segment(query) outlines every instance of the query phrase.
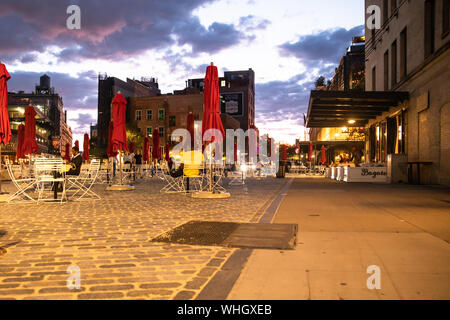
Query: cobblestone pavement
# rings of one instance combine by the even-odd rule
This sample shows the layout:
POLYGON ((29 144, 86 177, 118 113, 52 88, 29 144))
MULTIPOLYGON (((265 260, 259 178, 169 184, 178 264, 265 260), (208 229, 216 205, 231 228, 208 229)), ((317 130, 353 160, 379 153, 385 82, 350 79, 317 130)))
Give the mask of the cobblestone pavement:
POLYGON ((135 191, 104 191, 105 186, 99 185, 93 189, 103 197, 101 201, 72 202, 65 204, 52 203, 38 204, 10 204, 0 203, 0 247, 7 248, 7 253, 0 256, 0 299, 194 299, 235 249, 230 248, 151 243, 150 239, 174 227, 191 220, 244 222, 256 222, 271 201, 286 183, 287 179, 268 178, 264 180, 248 180, 245 186, 227 186, 232 197, 228 199, 196 199, 180 194, 161 194, 162 182, 157 179, 137 182, 135 191), (67 267, 76 265, 81 270, 81 289, 69 290, 67 286, 67 267))

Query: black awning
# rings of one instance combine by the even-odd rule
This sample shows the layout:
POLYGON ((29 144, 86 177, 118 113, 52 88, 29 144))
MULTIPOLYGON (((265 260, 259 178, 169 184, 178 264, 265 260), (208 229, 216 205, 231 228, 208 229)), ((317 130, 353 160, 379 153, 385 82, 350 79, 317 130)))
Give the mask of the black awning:
POLYGON ((409 92, 379 91, 324 91, 312 90, 310 96, 306 125, 310 128, 338 127, 345 126, 362 127, 366 125, 369 119, 373 119, 380 115, 391 108, 396 106, 403 101, 409 99, 409 92), (352 119, 355 123, 349 123, 352 119))

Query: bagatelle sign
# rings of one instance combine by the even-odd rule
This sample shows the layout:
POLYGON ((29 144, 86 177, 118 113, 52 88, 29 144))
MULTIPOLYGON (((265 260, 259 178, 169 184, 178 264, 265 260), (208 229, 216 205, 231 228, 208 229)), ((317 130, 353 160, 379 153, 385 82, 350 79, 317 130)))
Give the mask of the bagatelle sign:
POLYGON ((344 176, 343 180, 346 182, 375 182, 384 183, 388 182, 387 177, 387 167, 344 167, 344 176))
POLYGON ((369 169, 365 168, 361 170, 361 176, 370 176, 373 178, 377 178, 377 176, 387 176, 387 171, 385 170, 376 170, 376 168, 372 169, 369 169))

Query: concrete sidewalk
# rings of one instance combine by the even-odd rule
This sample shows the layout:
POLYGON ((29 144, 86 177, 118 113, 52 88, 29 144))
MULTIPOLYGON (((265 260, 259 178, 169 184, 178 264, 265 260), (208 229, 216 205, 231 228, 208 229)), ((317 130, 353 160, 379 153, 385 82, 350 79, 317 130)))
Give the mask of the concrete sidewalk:
POLYGON ((331 180, 307 179, 295 179, 280 206, 274 218, 273 223, 298 223, 299 229, 296 250, 286 251, 254 250, 227 299, 388 299, 450 299, 450 189, 435 187, 400 185, 346 184, 331 180), (381 272, 381 289, 368 290, 366 282, 368 278, 367 267, 372 265, 380 266, 381 272))

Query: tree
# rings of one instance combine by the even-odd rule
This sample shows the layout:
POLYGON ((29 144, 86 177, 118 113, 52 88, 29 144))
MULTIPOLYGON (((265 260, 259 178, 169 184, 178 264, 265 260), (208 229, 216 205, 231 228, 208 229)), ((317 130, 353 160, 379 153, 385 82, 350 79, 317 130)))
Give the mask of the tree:
POLYGON ((325 77, 321 76, 320 77, 316 79, 315 84, 316 90, 319 87, 325 86, 325 81, 326 81, 325 77))
POLYGON ((143 147, 145 136, 137 126, 136 123, 132 122, 128 122, 127 124, 126 122, 126 127, 127 143, 133 142, 135 144, 135 148, 137 149, 141 149, 143 147))

